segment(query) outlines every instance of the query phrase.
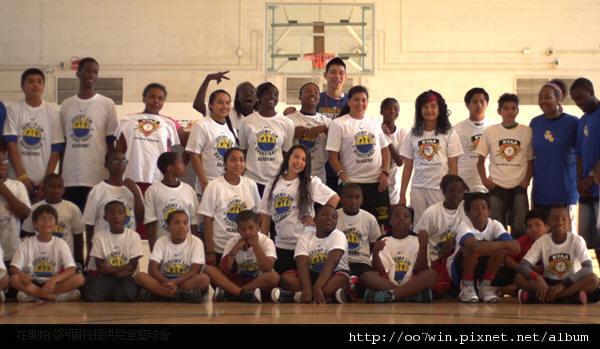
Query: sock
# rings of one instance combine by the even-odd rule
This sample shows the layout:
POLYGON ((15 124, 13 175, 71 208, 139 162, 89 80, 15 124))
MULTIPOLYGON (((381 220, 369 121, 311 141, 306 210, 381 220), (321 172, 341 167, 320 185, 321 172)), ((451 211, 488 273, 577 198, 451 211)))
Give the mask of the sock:
POLYGON ((496 275, 496 273, 486 272, 488 271, 485 271, 481 286, 491 286, 491 282, 492 282, 496 275))
POLYGON ((463 285, 468 286, 473 286, 474 284, 474 276, 472 275, 463 274, 462 279, 462 281, 463 285))

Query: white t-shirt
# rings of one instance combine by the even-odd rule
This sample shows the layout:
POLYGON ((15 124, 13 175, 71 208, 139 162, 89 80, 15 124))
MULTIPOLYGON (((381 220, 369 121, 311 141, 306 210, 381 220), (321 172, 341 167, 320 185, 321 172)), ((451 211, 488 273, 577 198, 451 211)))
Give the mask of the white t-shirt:
POLYGON ((585 241, 582 236, 567 233, 567 238, 565 242, 557 244, 553 241, 550 232, 535 241, 523 259, 535 266, 539 261, 543 261, 544 271, 544 277, 555 280, 562 280, 570 277, 576 273, 581 269, 581 264, 587 261, 591 261, 586 245, 585 241))
POLYGON ((532 134, 531 128, 525 125, 518 124, 516 128, 507 129, 500 124, 490 126, 485 129, 482 137, 477 147, 477 153, 483 156, 489 156, 490 161, 489 172, 492 181, 501 187, 508 189, 516 188, 525 178, 529 161, 533 159, 532 134))
MULTIPOLYGON (((293 181, 288 181, 280 177, 272 193, 271 200, 268 199, 274 181, 270 181, 266 187, 261 201, 258 207, 258 212, 271 216, 275 224, 275 229, 277 233, 275 243, 278 248, 293 250, 299 237, 304 235, 304 226, 301 222, 300 209, 298 206, 298 188, 301 180, 297 177, 293 181)), ((322 205, 326 204, 336 193, 324 184, 316 177, 312 176, 309 190, 311 194, 312 201, 309 204, 308 216, 314 217, 314 201, 322 205)))
MULTIPOLYGON (((393 159, 390 154, 390 172, 388 182, 388 189, 390 201, 390 204, 393 205, 398 203, 400 199, 401 183, 401 178, 402 172, 393 159)), ((394 132, 389 135, 384 134, 389 144, 391 144, 395 151, 400 155, 401 148, 407 135, 407 131, 401 128, 396 126, 394 132)))
MULTIPOLYGON (((118 267, 126 265, 133 259, 143 256, 141 239, 138 233, 129 229, 125 229, 123 233, 119 234, 113 234, 108 230, 103 230, 94 234, 92 241, 93 246, 89 256, 102 259, 112 267, 118 267)), ((97 270, 94 259, 94 263, 90 262, 89 266, 89 270, 97 270)))
POLYGON ((75 262, 67 244, 64 240, 54 237, 48 242, 42 242, 38 240, 38 237, 34 236, 25 239, 19 246, 10 264, 24 273, 28 274, 34 280, 41 283, 45 282, 55 275, 59 274, 61 270, 61 266, 65 268, 75 267, 75 262))
MULTIPOLYGON (((225 152, 236 145, 235 137, 226 124, 220 124, 210 117, 205 117, 194 124, 191 131, 185 151, 200 155, 202 159, 202 165, 206 176, 209 181, 223 175, 225 171, 223 165, 225 152)), ((201 186, 198 177, 195 185, 197 193, 202 193, 201 186)))
MULTIPOLYGON (((102 230, 109 230, 109 225, 104 218, 105 212, 105 206, 110 202, 116 200, 120 201, 125 205, 127 217, 124 223, 124 227, 136 231, 136 224, 134 194, 125 186, 115 186, 102 181, 93 187, 88 196, 83 214, 83 220, 86 225, 94 226, 94 234, 102 230)), ((141 197, 141 190, 136 186, 141 197)))
POLYGON ((427 230, 429 239, 428 248, 428 258, 429 262, 436 261, 439 257, 439 252, 444 243, 456 235, 456 230, 460 224, 469 220, 464 211, 464 201, 460 203, 456 210, 451 210, 444 208, 443 201, 435 204, 427 208, 423 213, 417 224, 415 225, 414 230, 416 232, 423 230, 427 230))
POLYGON ((272 117, 263 117, 258 112, 254 112, 243 119, 240 125, 239 132, 239 136, 240 148, 247 150, 246 159, 246 170, 245 175, 261 185, 265 185, 276 175, 283 160, 283 152, 287 152, 293 144, 294 132, 294 123, 288 118, 278 114, 272 117))
POLYGON ((466 239, 472 237, 478 241, 498 241, 513 240, 510 235, 499 221, 488 218, 486 226, 484 230, 480 231, 473 227, 472 222, 468 220, 460 224, 456 229, 456 242, 454 251, 452 255, 448 257, 446 265, 448 273, 452 276, 452 265, 457 254, 463 246, 466 239))
POLYGON ((382 130, 380 123, 372 117, 366 115, 361 119, 354 119, 348 114, 333 120, 330 125, 328 133, 326 150, 331 151, 338 152, 341 164, 345 172, 350 178, 352 182, 359 183, 376 183, 382 170, 382 160, 381 149, 387 147, 389 144, 382 130))
MULTIPOLYGON (((319 177, 324 183, 326 179, 325 169, 325 165, 328 160, 328 153, 325 148, 327 141, 327 133, 321 133, 314 138, 310 138, 305 136, 301 138, 294 138, 294 144, 302 144, 310 151, 311 161, 311 175, 319 177)), ((312 128, 320 126, 325 126, 330 127, 331 119, 319 113, 313 115, 300 113, 302 112, 298 111, 286 116, 294 122, 295 127, 304 126, 302 127, 312 128)))
MULTIPOLYGON (((459 136, 464 153, 458 157, 458 175, 465 181, 469 188, 470 192, 481 192, 485 193, 489 191, 482 183, 477 170, 477 165, 479 154, 475 151, 483 133, 484 129, 492 124, 489 120, 485 119, 481 121, 475 122, 467 118, 454 126, 455 130, 459 136)), ((486 168, 489 168, 489 160, 486 159, 486 168)))
POLYGON ((223 254, 224 249, 228 241, 239 235, 237 232, 237 217, 238 213, 244 210, 255 210, 260 201, 260 196, 255 182, 247 177, 240 177, 240 183, 237 185, 232 185, 222 176, 210 181, 199 205, 198 214, 213 218, 213 236, 214 248, 217 253, 223 254))
POLYGON ((348 256, 348 245, 345 234, 335 228, 326 238, 317 238, 316 233, 306 234, 300 237, 295 249, 294 258, 301 255, 304 256, 308 256, 309 262, 309 269, 313 272, 320 273, 327 262, 328 254, 333 250, 343 250, 343 255, 338 263, 334 268, 334 272, 341 271, 349 271, 348 256))
POLYGON ((136 182, 147 183, 153 183, 162 179, 162 175, 157 166, 157 159, 163 153, 168 151, 169 145, 174 146, 180 143, 175 124, 170 120, 160 115, 143 113, 128 115, 120 121, 115 134, 117 140, 123 135, 126 141, 127 146, 126 157, 129 161, 124 176, 132 179, 136 182))
POLYGON ((107 177, 108 173, 104 166, 104 158, 107 151, 107 137, 113 137, 118 124, 118 120, 114 103, 111 99, 96 93, 92 98, 84 100, 75 95, 67 99, 61 104, 60 115, 66 142, 62 174, 65 186, 83 186, 92 187, 107 177))
MULTIPOLYGON (((34 182, 39 183, 44 177, 51 154, 53 150, 60 151, 64 145, 65 141, 61 122, 56 105, 44 102, 38 107, 31 107, 23 99, 21 101, 8 105, 5 124, 3 134, 4 139, 9 142, 15 142, 19 151, 21 163, 25 170, 28 177, 32 179, 34 182)), ((16 179, 17 177, 13 164, 9 162, 9 178, 16 179)))
POLYGON ((409 235, 402 239, 398 239, 391 236, 382 239, 385 243, 385 247, 379 252, 379 256, 389 280, 396 285, 401 285, 411 280, 418 254, 419 246, 418 238, 412 235, 409 235))
POLYGON ((338 209, 338 219, 336 229, 342 231, 346 236, 348 244, 348 253, 349 263, 362 263, 371 265, 371 258, 370 243, 374 243, 381 234, 379 226, 375 217, 367 211, 360 209, 358 213, 354 215, 348 215, 344 213, 343 209, 338 209))
POLYGON ((190 267, 194 264, 202 265, 206 264, 204 250, 204 244, 199 238, 189 233, 182 243, 174 244, 170 235, 159 238, 154 245, 150 259, 156 261, 160 265, 159 269, 162 275, 168 279, 175 279, 189 272, 190 267))
MULTIPOLYGON (((5 253, 4 258, 11 260, 15 252, 21 241, 20 239, 21 223, 20 219, 13 214, 8 208, 8 203, 4 196, 0 196, 0 244, 5 253)), ((27 191, 23 183, 22 182, 10 179, 6 179, 5 184, 14 196, 28 207, 31 207, 27 191)))
POLYGON ((408 133, 402 146, 400 155, 408 159, 413 159, 413 164, 412 187, 426 189, 439 189, 442 177, 448 173, 448 159, 461 155, 463 151, 458 135, 454 129, 450 129, 446 134, 435 134, 435 131, 424 131, 422 136, 416 136, 411 132, 408 133))
POLYGON ((145 210, 144 225, 154 221, 158 222, 156 229, 156 239, 171 234, 165 229, 167 228, 166 219, 169 213, 178 210, 183 210, 188 215, 189 225, 198 225, 198 217, 196 213, 199 205, 197 196, 194 190, 189 184, 182 182, 176 187, 170 187, 160 182, 156 182, 149 187, 145 194, 145 210))
POLYGON ((52 232, 53 236, 64 239, 67 243, 70 249, 71 253, 74 253, 74 235, 78 235, 83 234, 85 227, 81 211, 76 205, 69 201, 63 200, 58 203, 49 204, 44 200, 34 204, 31 208, 31 213, 23 223, 22 230, 29 233, 37 233, 32 221, 32 212, 38 207, 42 205, 50 205, 58 212, 58 222, 52 232))
MULTIPOLYGON (((249 247, 247 250, 243 249, 239 249, 235 256, 233 256, 236 262, 237 266, 236 274, 243 277, 257 277, 264 273, 260 269, 259 263, 254 251, 253 247, 249 247)), ((267 236, 259 232, 258 235, 259 244, 266 257, 271 257, 276 260, 277 258, 275 246, 272 240, 267 236)), ((224 257, 230 253, 241 238, 239 234, 231 239, 227 242, 223 254, 224 257)))

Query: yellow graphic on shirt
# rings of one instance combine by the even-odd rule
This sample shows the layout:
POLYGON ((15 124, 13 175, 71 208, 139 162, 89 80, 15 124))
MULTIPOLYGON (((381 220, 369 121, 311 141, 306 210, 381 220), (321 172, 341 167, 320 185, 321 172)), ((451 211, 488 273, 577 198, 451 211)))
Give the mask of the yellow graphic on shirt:
POLYGON ((554 142, 554 138, 551 131, 550 130, 546 130, 544 135, 544 139, 552 143, 554 142))
POLYGON ((322 270, 327 260, 327 255, 323 253, 317 253, 310 256, 310 269, 315 272, 320 273, 322 270))
POLYGON ((123 258, 120 256, 114 256, 110 258, 109 259, 109 265, 115 267, 119 267, 123 266, 127 264, 127 261, 123 258))
POLYGON ((54 265, 48 262, 39 262, 34 264, 33 272, 34 276, 38 277, 39 278, 46 278, 51 277, 54 273, 54 265))

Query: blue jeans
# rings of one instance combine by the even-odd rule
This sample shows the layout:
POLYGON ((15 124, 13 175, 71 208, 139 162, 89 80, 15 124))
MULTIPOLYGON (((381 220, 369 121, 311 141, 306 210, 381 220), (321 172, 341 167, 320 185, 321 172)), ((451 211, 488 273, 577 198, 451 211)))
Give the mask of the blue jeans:
POLYGON ((511 234, 513 239, 517 239, 526 233, 525 217, 529 209, 528 199, 526 190, 520 186, 510 189, 506 189, 496 186, 489 192, 490 202, 490 214, 491 218, 498 220, 507 228, 507 222, 511 227, 511 234))

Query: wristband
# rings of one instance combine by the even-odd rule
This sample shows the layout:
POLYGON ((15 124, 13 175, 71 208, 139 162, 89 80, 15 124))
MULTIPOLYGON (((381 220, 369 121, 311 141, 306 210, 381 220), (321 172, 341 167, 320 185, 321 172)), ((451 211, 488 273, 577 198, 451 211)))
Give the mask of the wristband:
POLYGON ((24 174, 20 176, 17 178, 19 181, 22 181, 28 178, 27 174, 24 174))
POLYGON ((540 276, 540 274, 536 272, 532 272, 529 274, 529 278, 532 280, 535 280, 537 276, 540 276))
POLYGON ((343 169, 338 172, 336 174, 337 177, 340 177, 341 174, 345 172, 343 169))
POLYGON ((382 172, 381 173, 386 175, 389 176, 390 172, 390 170, 388 169, 382 169, 382 172))

